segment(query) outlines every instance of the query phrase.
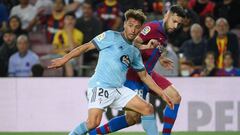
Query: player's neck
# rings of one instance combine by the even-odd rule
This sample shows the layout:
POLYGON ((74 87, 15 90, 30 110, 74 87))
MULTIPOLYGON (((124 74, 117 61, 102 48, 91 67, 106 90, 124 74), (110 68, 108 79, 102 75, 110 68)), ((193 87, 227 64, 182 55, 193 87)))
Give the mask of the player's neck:
POLYGON ((165 27, 166 22, 166 18, 162 18, 164 19, 160 20, 162 29, 163 29, 163 32, 166 33, 166 27, 165 29, 166 25, 165 27), (161 23, 161 21, 162 21, 162 22, 161 23))
POLYGON ((128 39, 125 32, 123 32, 125 31, 121 32, 121 34, 123 38, 128 44, 132 44, 132 41, 128 39))

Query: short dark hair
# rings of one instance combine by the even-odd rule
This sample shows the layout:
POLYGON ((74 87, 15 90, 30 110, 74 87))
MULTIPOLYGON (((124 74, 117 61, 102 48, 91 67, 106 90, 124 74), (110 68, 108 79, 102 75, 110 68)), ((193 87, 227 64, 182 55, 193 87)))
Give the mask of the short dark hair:
POLYGON ((44 72, 44 68, 39 64, 36 64, 32 66, 32 69, 31 67, 33 77, 42 77, 44 72))
POLYGON ((127 19, 132 18, 136 20, 140 21, 141 24, 143 24, 146 20, 147 17, 146 16, 142 11, 141 9, 130 9, 126 11, 124 15, 125 16, 125 20, 129 20, 127 19))
POLYGON ((92 1, 90 0, 86 0, 82 3, 85 4, 87 4, 91 6, 92 8, 92 1))
POLYGON ((174 5, 170 7, 170 12, 172 13, 176 13, 177 15, 178 16, 184 18, 186 17, 186 13, 182 7, 178 5, 174 5))
POLYGON ((75 13, 73 12, 67 12, 64 17, 65 18, 67 16, 71 16, 76 19, 75 13))
POLYGON ((14 31, 13 31, 8 28, 9 29, 7 29, 3 31, 3 35, 6 34, 15 34, 14 31))
POLYGON ((204 16, 204 20, 208 17, 214 19, 212 20, 216 21, 216 16, 215 18, 212 14, 208 14, 204 16))
POLYGON ((232 59, 232 53, 230 51, 227 51, 223 54, 223 58, 227 57, 225 56, 230 56, 232 59))

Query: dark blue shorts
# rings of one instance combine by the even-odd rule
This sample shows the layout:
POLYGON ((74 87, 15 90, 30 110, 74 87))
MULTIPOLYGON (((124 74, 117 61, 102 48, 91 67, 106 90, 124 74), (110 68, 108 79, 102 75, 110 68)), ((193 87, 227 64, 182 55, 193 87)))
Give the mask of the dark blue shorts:
POLYGON ((137 92, 139 96, 143 98, 144 99, 146 99, 146 96, 149 91, 148 87, 143 83, 142 82, 138 82, 129 80, 125 80, 127 81, 124 83, 124 86, 130 88, 132 90, 137 92))

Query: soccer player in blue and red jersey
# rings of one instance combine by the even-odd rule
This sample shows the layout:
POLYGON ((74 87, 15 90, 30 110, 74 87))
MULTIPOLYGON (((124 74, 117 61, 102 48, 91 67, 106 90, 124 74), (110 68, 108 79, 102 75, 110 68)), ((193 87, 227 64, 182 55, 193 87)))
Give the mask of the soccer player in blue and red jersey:
MULTIPOLYGON (((153 71, 153 69, 157 61, 160 59, 160 63, 167 68, 172 68, 172 61, 167 58, 161 57, 163 51, 165 46, 166 46, 167 34, 171 33, 177 30, 180 26, 185 16, 184 10, 178 6, 172 6, 168 12, 165 15, 163 20, 149 22, 144 25, 142 30, 140 34, 135 38, 135 45, 140 49, 144 64, 147 71, 152 77, 155 81, 172 100, 173 98, 174 106, 174 110, 167 106, 164 113, 164 119, 163 132, 162 130, 163 135, 170 135, 174 123, 176 118, 180 102, 181 101, 181 97, 170 81, 169 81, 164 77, 160 75, 153 71)), ((99 134, 105 134, 113 132, 127 127, 136 124, 140 120, 141 114, 131 111, 126 111, 126 115, 119 116, 112 119, 106 124, 98 128, 93 130, 90 133, 90 135, 99 134)), ((127 81, 125 82, 125 86, 135 91, 137 91, 140 96, 145 99, 148 92, 152 91, 141 81, 137 74, 134 70, 130 68, 127 74, 127 81)), ((158 129, 156 125, 150 128, 142 123, 142 125, 147 134, 150 135, 153 133, 158 135, 158 129)), ((154 122, 154 119, 143 116, 141 118, 143 120, 147 119, 154 122)))

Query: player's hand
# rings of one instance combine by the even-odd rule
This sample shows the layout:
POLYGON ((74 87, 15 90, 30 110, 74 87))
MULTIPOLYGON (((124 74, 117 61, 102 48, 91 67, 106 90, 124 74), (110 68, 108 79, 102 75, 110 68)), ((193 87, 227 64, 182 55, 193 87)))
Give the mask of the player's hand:
POLYGON ((151 39, 146 46, 148 49, 155 48, 160 45, 160 42, 159 41, 155 39, 151 39))
POLYGON ((162 97, 162 98, 173 111, 174 108, 174 104, 172 99, 171 101, 171 98, 165 93, 163 93, 161 97, 162 97))
POLYGON ((65 58, 56 58, 58 59, 54 59, 50 62, 52 63, 47 67, 50 69, 56 69, 64 65, 67 61, 65 58))
POLYGON ((174 66, 174 62, 170 59, 166 57, 161 57, 160 59, 160 63, 165 69, 169 70, 173 70, 174 66))

